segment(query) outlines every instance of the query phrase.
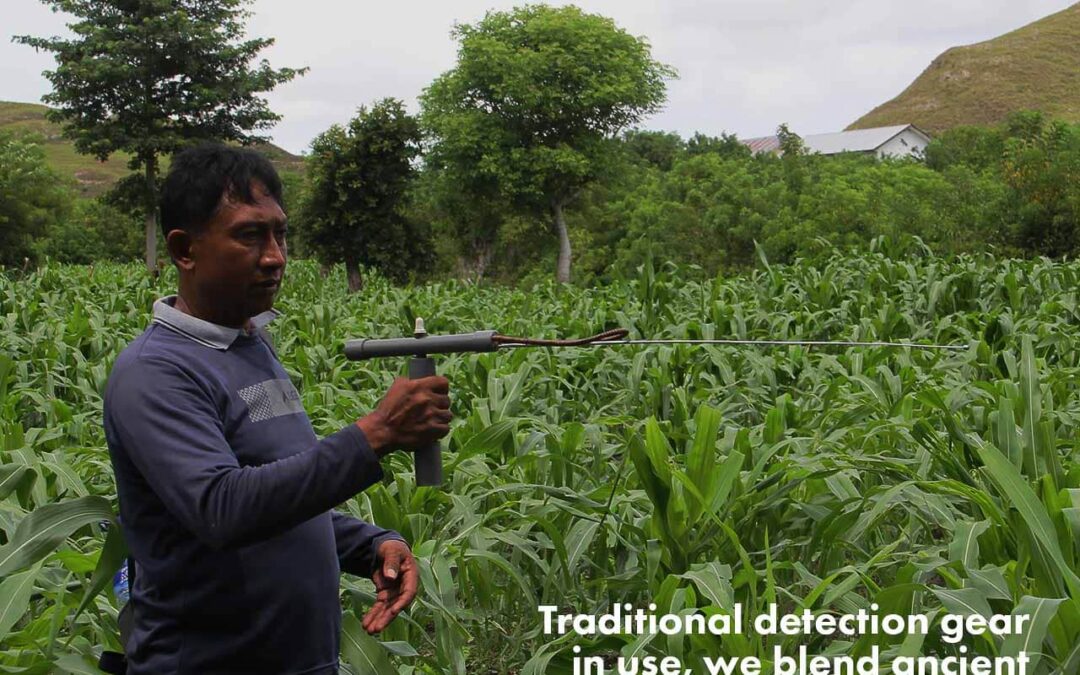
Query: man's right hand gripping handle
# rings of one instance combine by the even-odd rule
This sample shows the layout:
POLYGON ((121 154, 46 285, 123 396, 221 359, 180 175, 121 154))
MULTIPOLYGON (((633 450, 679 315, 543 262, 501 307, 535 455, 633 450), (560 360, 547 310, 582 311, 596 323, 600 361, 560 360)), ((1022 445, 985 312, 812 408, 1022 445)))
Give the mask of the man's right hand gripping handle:
POLYGON ((357 421, 357 426, 362 430, 375 453, 381 457, 395 450, 402 449, 416 453, 418 485, 436 485, 441 483, 441 461, 438 440, 449 433, 449 425, 452 415, 450 411, 449 382, 444 376, 425 376, 427 369, 412 365, 424 359, 414 359, 410 366, 410 376, 418 379, 397 378, 373 412, 357 421), (431 458, 431 452, 440 463, 435 465, 431 458))

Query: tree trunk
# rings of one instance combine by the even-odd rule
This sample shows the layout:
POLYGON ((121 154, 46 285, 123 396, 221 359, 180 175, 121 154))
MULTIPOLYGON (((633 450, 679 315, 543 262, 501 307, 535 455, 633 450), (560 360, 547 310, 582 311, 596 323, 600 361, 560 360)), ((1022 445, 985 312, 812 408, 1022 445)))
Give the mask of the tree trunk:
POLYGON ((466 255, 459 259, 459 267, 463 276, 473 282, 478 284, 483 278, 492 256, 491 247, 485 244, 479 244, 475 243, 472 247, 471 255, 466 255))
POLYGON ((349 292, 354 293, 360 291, 363 286, 363 280, 358 263, 354 260, 350 259, 346 259, 345 264, 347 275, 349 292))
POLYGON ((157 262, 157 206, 156 183, 156 159, 153 155, 145 161, 145 184, 144 207, 146 211, 145 220, 145 262, 147 270, 152 276, 156 277, 158 273, 157 262))
POLYGON ((552 212, 556 231, 559 238, 559 249, 556 280, 560 283, 569 283, 570 279, 571 257, 571 247, 563 211, 563 201, 556 199, 552 201, 552 212))
POLYGON ((475 259, 474 272, 474 283, 479 283, 483 278, 491 258, 491 251, 487 247, 478 252, 475 259))

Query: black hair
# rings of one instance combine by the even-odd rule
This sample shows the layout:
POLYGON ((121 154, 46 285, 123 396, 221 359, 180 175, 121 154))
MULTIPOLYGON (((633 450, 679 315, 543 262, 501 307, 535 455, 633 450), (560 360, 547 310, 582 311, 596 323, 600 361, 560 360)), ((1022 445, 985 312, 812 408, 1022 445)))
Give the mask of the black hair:
POLYGON ((191 233, 199 232, 212 218, 220 204, 223 194, 251 205, 255 200, 252 190, 253 182, 260 183, 271 197, 284 209, 281 180, 270 161, 254 150, 227 146, 219 143, 203 143, 180 152, 173 157, 169 172, 164 182, 159 201, 162 233, 166 236, 175 228, 191 233))

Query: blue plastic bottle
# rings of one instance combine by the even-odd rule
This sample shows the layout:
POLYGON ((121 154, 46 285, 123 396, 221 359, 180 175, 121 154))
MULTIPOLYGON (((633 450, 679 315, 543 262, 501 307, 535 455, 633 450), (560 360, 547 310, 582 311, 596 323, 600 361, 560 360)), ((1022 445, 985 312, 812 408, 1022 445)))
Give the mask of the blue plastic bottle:
POLYGON ((113 590, 118 603, 118 609, 123 607, 130 600, 130 593, 127 561, 125 560, 113 578, 113 590))

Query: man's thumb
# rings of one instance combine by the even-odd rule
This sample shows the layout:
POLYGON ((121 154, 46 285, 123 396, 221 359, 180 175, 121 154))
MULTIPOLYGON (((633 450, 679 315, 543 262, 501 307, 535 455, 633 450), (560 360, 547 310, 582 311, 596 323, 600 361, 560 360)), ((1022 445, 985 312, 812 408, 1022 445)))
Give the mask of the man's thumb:
POLYGON ((395 552, 389 556, 384 560, 383 573, 385 577, 392 580, 397 578, 400 565, 399 555, 395 552))

